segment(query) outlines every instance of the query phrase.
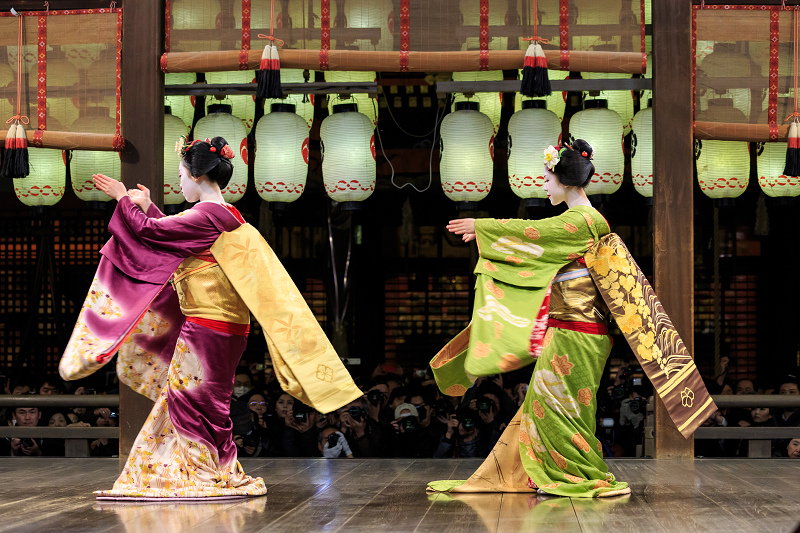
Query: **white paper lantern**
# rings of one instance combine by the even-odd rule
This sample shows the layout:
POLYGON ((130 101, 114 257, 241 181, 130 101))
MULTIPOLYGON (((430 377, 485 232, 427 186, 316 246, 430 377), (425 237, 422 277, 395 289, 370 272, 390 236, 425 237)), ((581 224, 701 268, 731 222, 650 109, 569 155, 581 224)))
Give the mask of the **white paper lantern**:
POLYGON ((233 174, 227 187, 221 191, 224 198, 228 203, 233 203, 241 199, 246 192, 248 177, 248 168, 247 133, 244 125, 241 120, 231 114, 231 106, 227 105, 217 104, 208 107, 209 114, 198 121, 194 131, 194 138, 202 140, 219 136, 223 137, 233 149, 234 157, 231 161, 233 165, 233 174))
MULTIPOLYGON (((255 105, 255 95, 235 95, 233 96, 228 96, 222 103, 226 105, 230 105, 232 109, 231 114, 240 119, 246 128, 248 135, 254 125, 255 105)), ((211 84, 237 84, 254 83, 256 80, 255 71, 240 71, 210 72, 206 73, 206 83, 211 84)), ((211 97, 206 97, 207 113, 209 108, 221 103, 211 97)))
POLYGON ((303 118, 296 114, 294 106, 290 104, 273 104, 270 113, 260 118, 256 128, 256 149, 254 165, 255 188, 261 198, 273 204, 273 208, 282 209, 281 205, 297 200, 304 191, 308 169, 309 139, 309 126, 303 118))
POLYGON ((188 135, 189 129, 181 118, 171 114, 171 109, 166 106, 164 122, 164 205, 174 205, 182 203, 184 200, 181 190, 180 183, 180 172, 179 167, 181 159, 180 153, 175 151, 175 146, 182 135, 188 135))
POLYGON ((619 115, 606 107, 607 102, 601 99, 585 101, 585 109, 577 113, 570 119, 569 129, 571 141, 575 139, 585 139, 593 148, 593 163, 595 167, 595 173, 585 191, 589 195, 614 193, 618 190, 623 180, 624 160, 622 148, 623 130, 622 121, 619 115))
POLYGON ((456 110, 443 118, 441 125, 441 148, 440 175, 443 189, 447 198, 460 203, 460 209, 474 209, 474 203, 486 197, 492 187, 494 146, 493 126, 489 117, 480 112, 478 102, 461 102, 456 105, 456 110))
MULTIPOLYGON (((521 92, 517 92, 515 98, 515 111, 523 110, 523 103, 529 100, 541 100, 546 102, 546 108, 556 114, 559 119, 563 121, 566 105, 566 92, 558 91, 553 91, 550 96, 538 98, 531 98, 523 96, 521 92)), ((551 81, 556 80, 562 80, 567 79, 569 75, 569 71, 553 70, 548 70, 548 76, 551 81)), ((518 77, 521 81, 522 78, 522 71, 520 69, 518 77)))
MULTIPOLYGON (((70 168, 72 188, 79 199, 89 202, 107 202, 111 199, 103 192, 97 189, 92 180, 92 174, 104 174, 116 180, 121 181, 121 166, 119 153, 111 151, 95 151, 73 150, 71 154, 70 168)), ((70 131, 78 132, 105 133, 115 133, 115 120, 110 117, 108 108, 102 107, 90 107, 83 112, 84 116, 80 117, 72 124, 70 131)))
MULTIPOLYGON (((373 124, 373 126, 377 124, 377 100, 371 97, 366 93, 353 93, 347 98, 343 98, 339 95, 329 95, 328 102, 329 114, 333 114, 335 105, 357 103, 357 111, 367 116, 373 124)), ((326 71, 325 76, 326 82, 376 82, 376 73, 367 71, 326 71)))
POLYGON ((334 201, 342 203, 342 209, 349 210, 359 209, 358 203, 369 197, 374 191, 376 184, 376 172, 374 130, 373 124, 367 116, 355 110, 355 104, 341 104, 334 107, 334 113, 323 119, 320 130, 323 154, 322 167, 324 185, 327 193, 334 201))
MULTIPOLYGON (((272 104, 291 104, 295 106, 295 113, 304 119, 310 128, 312 124, 314 115, 314 108, 315 94, 305 94, 294 93, 290 94, 285 94, 285 99, 266 99, 264 103, 264 114, 270 113, 272 104)), ((288 69, 282 68, 280 71, 281 83, 306 83, 303 69, 288 69)), ((309 71, 309 81, 313 81, 315 75, 313 71, 309 71)))
POLYGON ((698 179, 702 191, 708 196, 714 199, 726 199, 739 197, 746 189, 749 181, 750 160, 749 155, 749 146, 748 142, 709 140, 695 140, 695 155, 698 179))
POLYGON ((546 194, 543 188, 545 180, 543 163, 541 155, 549 145, 560 145, 562 129, 561 123, 556 114, 546 108, 546 100, 526 100, 522 102, 523 108, 512 116, 508 125, 508 179, 514 193, 524 200, 525 206, 542 205, 546 194))
POLYGON ((66 179, 66 167, 62 150, 28 147, 30 172, 26 178, 14 179, 14 190, 17 197, 23 204, 30 206, 51 206, 59 202, 64 195, 66 179))
POLYGON ((785 167, 787 146, 787 142, 778 142, 776 143, 759 143, 758 147, 757 168, 759 185, 766 195, 772 197, 795 197, 800 195, 800 177, 785 176, 783 172, 785 167))
MULTIPOLYGON (((502 102, 502 95, 498 92, 480 92, 473 95, 468 98, 463 94, 457 93, 453 95, 453 111, 459 102, 468 101, 478 102, 481 112, 490 118, 493 126, 493 134, 496 135, 499 128, 501 118, 502 102)), ((503 71, 478 71, 476 72, 453 72, 453 81, 503 81, 503 71)))
MULTIPOLYGON (((172 114, 180 118, 189 129, 193 125, 195 112, 195 98, 187 95, 170 95, 165 97, 165 105, 170 106, 172 114)), ((165 85, 187 85, 196 83, 197 75, 194 73, 167 73, 165 76, 165 85)))
POLYGON ((632 180, 635 188, 638 193, 647 198, 652 198, 653 194, 653 142, 652 119, 652 106, 640 110, 635 116, 632 122, 632 152, 631 156, 632 180))
MULTIPOLYGON (((623 131, 623 135, 627 135, 631 129, 632 121, 634 116, 633 107, 633 97, 631 91, 601 91, 599 97, 591 97, 587 96, 587 101, 593 99, 601 99, 606 101, 608 109, 615 111, 622 119, 623 131)), ((631 79, 631 74, 589 72, 581 73, 583 79, 605 80, 608 79, 631 79)))

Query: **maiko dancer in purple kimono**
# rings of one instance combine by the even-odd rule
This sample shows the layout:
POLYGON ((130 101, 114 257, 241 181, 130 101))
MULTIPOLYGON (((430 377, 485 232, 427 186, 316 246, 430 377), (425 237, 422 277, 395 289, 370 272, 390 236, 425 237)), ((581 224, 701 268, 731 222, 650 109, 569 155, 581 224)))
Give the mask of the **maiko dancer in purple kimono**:
POLYGON ((101 251, 102 259, 59 367, 64 379, 78 379, 98 370, 118 351, 117 372, 123 382, 156 402, 133 446, 125 468, 111 490, 95 492, 100 499, 212 499, 265 495, 265 481, 246 475, 237 459, 229 412, 235 369, 246 345, 251 311, 262 326, 281 386, 293 396, 323 412, 330 412, 361 396, 294 284, 260 234, 220 194, 232 177, 232 149, 221 136, 187 144, 179 142, 181 187, 186 200, 197 204, 176 216, 165 216, 151 201, 146 187, 127 191, 123 184, 99 173, 93 177, 97 187, 119 203, 108 227, 112 237, 101 251))

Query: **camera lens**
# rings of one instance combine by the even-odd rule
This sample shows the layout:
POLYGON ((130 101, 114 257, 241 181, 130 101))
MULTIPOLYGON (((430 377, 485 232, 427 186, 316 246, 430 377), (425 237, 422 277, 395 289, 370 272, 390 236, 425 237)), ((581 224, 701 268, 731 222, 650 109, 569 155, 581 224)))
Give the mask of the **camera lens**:
POLYGON ((339 438, 339 434, 334 432, 334 433, 329 434, 327 438, 329 448, 336 446, 338 442, 339 438))

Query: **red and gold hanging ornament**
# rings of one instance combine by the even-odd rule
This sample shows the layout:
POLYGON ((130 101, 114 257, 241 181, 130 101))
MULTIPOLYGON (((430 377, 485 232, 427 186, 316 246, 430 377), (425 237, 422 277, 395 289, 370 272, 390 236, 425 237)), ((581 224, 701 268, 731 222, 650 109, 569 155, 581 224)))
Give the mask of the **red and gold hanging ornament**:
POLYGON ((798 118, 800 118, 798 111, 798 38, 800 34, 800 24, 797 9, 793 13, 793 69, 794 91, 794 108, 793 113, 788 116, 785 121, 794 118, 789 128, 788 144, 786 154, 786 162, 783 175, 795 177, 800 176, 800 129, 798 126, 798 118))
POLYGON ((21 114, 23 55, 22 51, 23 47, 23 18, 21 14, 12 9, 12 13, 18 18, 17 59, 18 63, 17 74, 17 114, 6 121, 10 126, 6 137, 4 155, 0 171, 0 175, 7 178, 23 178, 29 175, 29 158, 26 133, 24 125, 29 124, 29 118, 21 114))
POLYGON ((534 34, 532 38, 523 38, 523 41, 530 41, 525 55, 521 88, 521 92, 524 96, 533 97, 549 96, 552 92, 548 74, 547 61, 541 45, 542 43, 546 44, 550 41, 537 37, 537 31, 538 13, 537 0, 533 0, 533 22, 534 34))
POLYGON ((270 23, 270 35, 259 34, 257 37, 268 40, 261 57, 260 69, 257 72, 257 91, 256 96, 259 98, 285 98, 281 87, 280 72, 280 62, 276 42, 283 46, 284 42, 278 39, 273 36, 274 28, 274 18, 275 0, 271 0, 270 23))

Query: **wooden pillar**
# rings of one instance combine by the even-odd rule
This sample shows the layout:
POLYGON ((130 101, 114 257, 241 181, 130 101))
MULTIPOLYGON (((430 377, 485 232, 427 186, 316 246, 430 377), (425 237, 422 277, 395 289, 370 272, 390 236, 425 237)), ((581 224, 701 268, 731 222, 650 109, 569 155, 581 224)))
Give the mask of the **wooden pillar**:
MULTIPOLYGON (((136 0, 123 2, 122 66, 121 71, 121 108, 122 134, 125 139, 125 148, 121 155, 121 177, 127 188, 134 188, 138 182, 150 189, 152 201, 163 208, 163 167, 164 77, 159 67, 159 60, 163 51, 165 0, 136 0)), ((151 401, 120 383, 120 464, 122 468, 134 441, 153 405, 151 401)))
MULTIPOLYGON (((655 290, 683 340, 689 353, 693 353, 694 318, 693 197, 693 151, 691 63, 691 16, 692 4, 690 0, 660 0, 652 3, 654 67, 653 73, 654 175, 654 252, 655 290)), ((655 458, 680 458, 693 457, 693 438, 686 439, 677 431, 661 401, 657 399, 655 413, 655 458)))

